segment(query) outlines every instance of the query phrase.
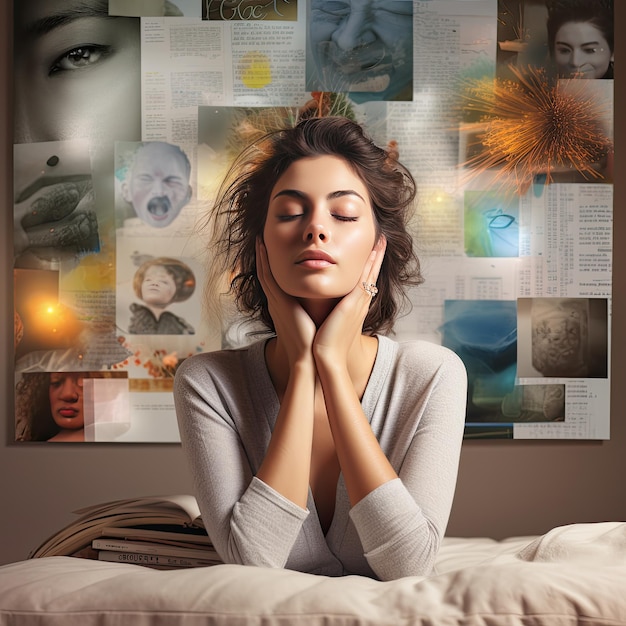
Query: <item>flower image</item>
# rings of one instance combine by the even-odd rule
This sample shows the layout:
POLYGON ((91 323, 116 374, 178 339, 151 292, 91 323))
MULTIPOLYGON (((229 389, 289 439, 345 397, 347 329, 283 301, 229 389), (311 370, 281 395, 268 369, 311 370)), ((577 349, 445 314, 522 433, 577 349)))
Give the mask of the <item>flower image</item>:
MULTIPOLYGON (((144 368, 152 379, 161 379, 174 378, 178 368, 185 359, 193 355, 205 351, 204 344, 195 347, 195 350, 189 352, 181 357, 176 350, 171 351, 161 348, 149 350, 147 355, 143 354, 141 349, 135 350, 131 358, 127 359, 122 362, 115 365, 112 369, 126 369, 132 363, 136 367, 144 368)), ((123 336, 118 338, 119 343, 125 347, 130 347, 123 336)))

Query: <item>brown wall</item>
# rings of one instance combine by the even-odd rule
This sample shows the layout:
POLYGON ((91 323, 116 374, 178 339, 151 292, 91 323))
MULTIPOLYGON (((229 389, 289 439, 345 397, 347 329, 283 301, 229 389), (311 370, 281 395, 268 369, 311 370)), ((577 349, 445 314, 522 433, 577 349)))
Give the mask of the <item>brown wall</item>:
MULTIPOLYGON (((544 533, 552 526, 576 522, 626 520, 626 412, 620 393, 626 382, 626 294, 621 287, 626 279, 626 246, 619 244, 626 239, 626 180, 620 177, 624 161, 622 146, 626 145, 626 127, 619 112, 626 101, 623 89, 616 93, 616 131, 615 242, 612 361, 612 436, 610 442, 474 441, 464 443, 457 494, 448 531, 448 535, 501 537, 544 533)), ((126 497, 190 492, 190 478, 178 444, 75 445, 13 444, 13 434, 11 234, 12 230, 11 169, 12 158, 10 94, 11 0, 7 0, 0 4, 0 82, 3 88, 0 109, 0 193, 5 206, 0 246, 0 293, 5 294, 0 303, 1 332, 0 337, 0 468, 0 564, 25 558, 33 547, 73 519, 72 511, 83 506, 126 497)), ((626 2, 616 2, 616 33, 621 31, 619 24, 626 24, 626 2)), ((620 72, 623 45, 617 41, 617 65, 620 72)))

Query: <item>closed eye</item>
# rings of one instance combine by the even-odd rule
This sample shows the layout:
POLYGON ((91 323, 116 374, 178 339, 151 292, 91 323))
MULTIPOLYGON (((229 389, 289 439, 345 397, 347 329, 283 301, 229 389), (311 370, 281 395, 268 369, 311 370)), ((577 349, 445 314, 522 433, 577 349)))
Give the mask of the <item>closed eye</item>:
POLYGON ((282 222, 286 222, 293 221, 303 215, 302 213, 299 214, 293 214, 279 215, 278 214, 277 219, 282 222))

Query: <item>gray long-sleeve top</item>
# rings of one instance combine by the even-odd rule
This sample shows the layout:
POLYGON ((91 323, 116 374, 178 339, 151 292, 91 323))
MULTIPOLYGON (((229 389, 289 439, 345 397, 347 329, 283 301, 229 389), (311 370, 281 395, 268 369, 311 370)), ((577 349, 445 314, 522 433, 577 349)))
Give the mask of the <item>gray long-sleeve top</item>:
POLYGON ((267 369, 264 354, 266 341, 260 341, 244 348, 199 354, 183 362, 175 377, 174 395, 181 439, 195 482, 195 490, 205 528, 224 562, 293 569, 311 573, 334 576, 357 574, 388 580, 410 575, 425 575, 430 573, 447 524, 455 489, 465 413, 467 378, 462 361, 447 348, 423 341, 399 343, 380 335, 376 360, 362 400, 363 409, 382 448, 399 477, 377 488, 351 508, 342 475, 338 480, 334 518, 325 535, 320 524, 310 489, 306 511, 254 476, 264 459, 280 405, 267 369))

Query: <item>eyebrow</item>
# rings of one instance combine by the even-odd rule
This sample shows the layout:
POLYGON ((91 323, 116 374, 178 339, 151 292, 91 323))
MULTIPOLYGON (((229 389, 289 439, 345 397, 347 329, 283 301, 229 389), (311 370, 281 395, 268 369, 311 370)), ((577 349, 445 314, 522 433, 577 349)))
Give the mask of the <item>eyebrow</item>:
POLYGON ((110 19, 114 16, 110 16, 108 12, 108 4, 106 0, 100 0, 94 3, 79 2, 68 8, 51 14, 26 25, 24 29, 24 35, 32 37, 36 37, 45 35, 59 27, 66 25, 83 18, 103 18, 110 19))
MULTIPOLYGON (((588 42, 585 42, 581 44, 579 44, 580 46, 595 45, 600 45, 600 41, 592 41, 588 42)), ((555 44, 558 45, 566 46, 570 48, 571 48, 575 47, 566 42, 560 41, 556 41, 555 44)))
MULTIPOLYGON (((338 190, 330 193, 326 196, 326 200, 330 200, 342 197, 354 195, 361 199, 366 205, 367 203, 364 197, 354 190, 349 189, 347 190, 338 190)), ((294 189, 286 189, 278 192, 272 199, 273 200, 281 196, 285 196, 297 198, 307 198, 306 194, 294 189)))

